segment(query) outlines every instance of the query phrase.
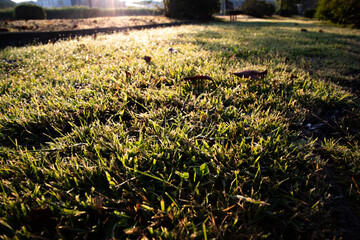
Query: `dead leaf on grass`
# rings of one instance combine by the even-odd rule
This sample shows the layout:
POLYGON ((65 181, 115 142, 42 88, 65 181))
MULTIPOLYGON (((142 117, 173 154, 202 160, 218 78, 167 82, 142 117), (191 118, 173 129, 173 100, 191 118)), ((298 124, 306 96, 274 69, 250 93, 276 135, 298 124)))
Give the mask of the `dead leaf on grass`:
POLYGON ((149 64, 151 62, 152 58, 149 56, 144 56, 144 58, 143 58, 146 62, 147 63, 149 64))
POLYGON ((263 77, 267 74, 267 70, 263 71, 249 70, 244 70, 244 71, 232 73, 234 75, 238 77, 241 77, 253 79, 259 79, 263 77))
POLYGON ((130 235, 135 234, 139 234, 139 233, 141 229, 137 227, 133 227, 135 228, 125 229, 124 232, 125 234, 130 235))

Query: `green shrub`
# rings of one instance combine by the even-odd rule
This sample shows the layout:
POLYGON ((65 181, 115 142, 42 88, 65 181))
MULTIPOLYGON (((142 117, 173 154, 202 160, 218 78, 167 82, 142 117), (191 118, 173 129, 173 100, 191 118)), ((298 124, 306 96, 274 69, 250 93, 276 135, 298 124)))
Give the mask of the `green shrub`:
POLYGON ((30 19, 44 19, 46 18, 46 14, 43 8, 39 6, 31 4, 22 4, 17 6, 16 6, 14 10, 14 18, 17 19, 29 20, 30 19))
POLYGON ((351 24, 360 29, 360 0, 319 0, 316 10, 315 17, 321 20, 329 20, 335 23, 342 24, 351 24))
POLYGON ((245 0, 242 5, 241 8, 241 9, 244 14, 256 17, 271 16, 275 13, 275 8, 274 4, 266 2, 267 1, 261 0, 245 0))
POLYGON ((220 4, 220 0, 164 0, 165 14, 168 17, 186 19, 209 20, 213 14, 219 11, 220 4))
POLYGON ((315 11, 317 10, 313 9, 306 9, 304 12, 304 17, 309 18, 313 18, 315 14, 315 11))

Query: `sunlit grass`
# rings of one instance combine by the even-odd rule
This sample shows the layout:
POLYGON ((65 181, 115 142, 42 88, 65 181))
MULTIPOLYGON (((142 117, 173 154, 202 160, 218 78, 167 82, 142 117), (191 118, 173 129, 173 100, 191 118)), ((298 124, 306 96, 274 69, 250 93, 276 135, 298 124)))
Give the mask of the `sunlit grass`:
POLYGON ((341 174, 351 173, 351 178, 344 177, 343 186, 356 204, 358 195, 354 182, 360 183, 360 174, 357 167, 358 145, 358 100, 354 86, 358 86, 359 54, 354 47, 360 44, 360 31, 318 25, 305 21, 295 26, 293 21, 268 20, 259 22, 217 23, 137 31, 58 42, 46 45, 4 49, 0 54, 1 95, 0 100, 0 157, 1 165, 0 226, 6 237, 100 238, 199 238, 291 238, 330 237, 336 235, 333 226, 337 221, 329 216, 330 207, 329 184, 325 179, 321 170, 328 161, 333 163, 341 174), (315 141, 320 135, 306 133, 314 123, 313 115, 323 118, 345 108, 347 116, 337 125, 338 135, 326 135, 323 141, 315 141), (230 73, 244 69, 268 70, 268 76, 259 80, 237 78, 230 73), (214 79, 214 83, 191 84, 182 79, 193 75, 208 75, 214 79), (147 63, 143 56, 151 56, 151 62, 147 63), (300 28, 307 28, 309 32, 301 32, 300 28), (170 52, 170 47, 179 51, 170 52), (18 60, 11 63, 3 60, 18 60))

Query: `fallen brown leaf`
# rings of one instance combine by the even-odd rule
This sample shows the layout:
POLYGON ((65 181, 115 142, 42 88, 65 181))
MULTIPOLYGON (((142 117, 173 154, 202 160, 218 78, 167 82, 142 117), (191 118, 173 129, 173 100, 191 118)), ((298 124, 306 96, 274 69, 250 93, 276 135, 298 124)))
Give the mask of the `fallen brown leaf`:
POLYGON ((244 71, 232 73, 234 75, 240 77, 255 79, 259 79, 263 77, 267 74, 267 70, 263 71, 249 70, 244 70, 244 71))
POLYGON ((144 56, 144 58, 143 59, 147 62, 145 63, 150 63, 152 58, 149 56, 144 56))
POLYGON ((137 227, 133 227, 135 228, 126 229, 125 228, 124 233, 128 235, 134 234, 138 234, 140 232, 140 228, 137 227))

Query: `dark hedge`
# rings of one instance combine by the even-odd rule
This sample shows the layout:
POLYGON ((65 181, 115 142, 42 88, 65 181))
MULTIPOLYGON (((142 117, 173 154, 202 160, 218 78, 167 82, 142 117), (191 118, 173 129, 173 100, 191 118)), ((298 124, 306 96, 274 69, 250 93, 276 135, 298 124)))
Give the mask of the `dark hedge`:
MULTIPOLYGON (((162 15, 163 11, 158 9, 140 8, 117 8, 113 9, 109 8, 100 8, 78 7, 68 7, 66 8, 45 8, 44 10, 46 14, 46 19, 71 19, 84 18, 114 16, 139 16, 158 15, 162 15)), ((0 11, 0 19, 14 19, 13 12, 14 14, 14 9, 5 9, 0 11)))
POLYGON ((13 13, 14 19, 28 20, 31 19, 46 19, 46 14, 43 8, 39 6, 32 4, 22 4, 17 6, 16 6, 13 13))

